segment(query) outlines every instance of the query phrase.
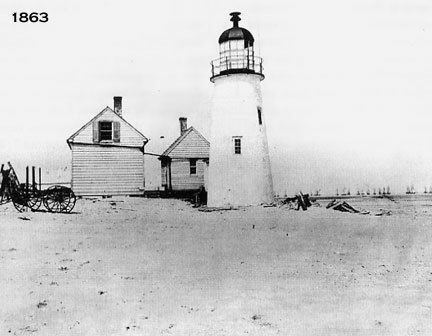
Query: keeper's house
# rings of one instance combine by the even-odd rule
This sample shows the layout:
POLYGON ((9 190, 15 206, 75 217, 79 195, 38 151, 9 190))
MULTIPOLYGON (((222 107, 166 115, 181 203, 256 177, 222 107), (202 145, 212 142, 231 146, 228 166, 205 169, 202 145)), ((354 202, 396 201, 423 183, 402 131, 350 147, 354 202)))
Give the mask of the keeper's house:
POLYGON ((107 106, 98 114, 70 137, 67 142, 72 152, 72 189, 77 196, 137 195, 144 193, 145 180, 144 175, 144 148, 148 140, 145 136, 125 120, 122 115, 122 97, 114 97, 114 110, 107 106))
POLYGON ((180 124, 180 135, 165 151, 159 158, 161 162, 161 171, 162 185, 166 191, 191 191, 200 189, 201 186, 206 186, 207 168, 209 160, 209 153, 210 143, 193 127, 187 128, 187 118, 179 118, 180 124))

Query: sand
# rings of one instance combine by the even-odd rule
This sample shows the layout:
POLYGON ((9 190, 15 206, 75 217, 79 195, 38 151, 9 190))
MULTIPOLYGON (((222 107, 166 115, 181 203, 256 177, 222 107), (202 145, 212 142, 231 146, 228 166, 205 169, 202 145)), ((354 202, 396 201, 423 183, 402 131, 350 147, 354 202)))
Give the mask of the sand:
POLYGON ((233 211, 201 212, 181 200, 118 198, 79 200, 73 214, 28 213, 20 214, 10 205, 0 206, 0 335, 333 335, 432 335, 432 198, 399 199, 395 202, 384 199, 364 199, 348 201, 354 206, 370 210, 372 215, 348 214, 316 207, 304 212, 290 211, 285 208, 250 207, 233 211), (392 216, 373 216, 381 208, 392 211, 392 216))

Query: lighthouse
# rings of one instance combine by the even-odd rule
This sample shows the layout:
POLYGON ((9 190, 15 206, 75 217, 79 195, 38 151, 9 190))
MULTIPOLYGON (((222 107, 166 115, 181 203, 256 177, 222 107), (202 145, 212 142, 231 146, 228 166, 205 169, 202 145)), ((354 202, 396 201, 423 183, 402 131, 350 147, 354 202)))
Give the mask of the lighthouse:
POLYGON ((239 26, 241 12, 232 12, 230 15, 233 26, 222 33, 219 38, 219 57, 211 62, 212 73, 210 80, 214 84, 214 88, 211 106, 210 152, 208 174, 208 207, 255 205, 272 202, 274 197, 273 186, 265 122, 266 111, 263 106, 260 84, 264 78, 262 58, 256 55, 254 48, 254 37, 248 30, 239 26))

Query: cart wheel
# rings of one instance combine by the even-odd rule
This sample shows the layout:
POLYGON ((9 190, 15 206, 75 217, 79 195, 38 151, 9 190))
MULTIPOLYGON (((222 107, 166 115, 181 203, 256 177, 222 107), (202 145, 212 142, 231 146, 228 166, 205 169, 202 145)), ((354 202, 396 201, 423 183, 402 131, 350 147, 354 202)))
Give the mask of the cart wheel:
POLYGON ((76 197, 71 188, 64 187, 63 194, 63 196, 67 202, 64 202, 64 204, 61 209, 61 212, 66 213, 70 213, 73 209, 75 205, 76 201, 76 197))
POLYGON ((35 191, 37 192, 34 192, 30 195, 29 196, 27 201, 27 205, 31 210, 35 211, 39 209, 42 203, 42 197, 40 193, 41 192, 35 191))
POLYGON ((70 188, 56 185, 51 187, 46 190, 45 195, 43 202, 48 211, 53 212, 57 212, 70 213, 75 206, 76 198, 73 192, 70 188))
POLYGON ((27 205, 26 205, 24 200, 20 199, 14 199, 13 197, 12 201, 14 206, 18 212, 22 212, 26 211, 27 205))

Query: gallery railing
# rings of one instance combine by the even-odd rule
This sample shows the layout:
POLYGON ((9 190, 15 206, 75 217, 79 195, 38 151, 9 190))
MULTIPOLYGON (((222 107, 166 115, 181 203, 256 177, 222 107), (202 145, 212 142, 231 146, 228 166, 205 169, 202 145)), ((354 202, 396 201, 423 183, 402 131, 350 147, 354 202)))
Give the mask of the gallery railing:
POLYGON ((212 77, 232 73, 253 73, 263 75, 263 61, 261 57, 253 56, 231 56, 227 57, 223 57, 216 59, 211 62, 212 72, 212 77))

